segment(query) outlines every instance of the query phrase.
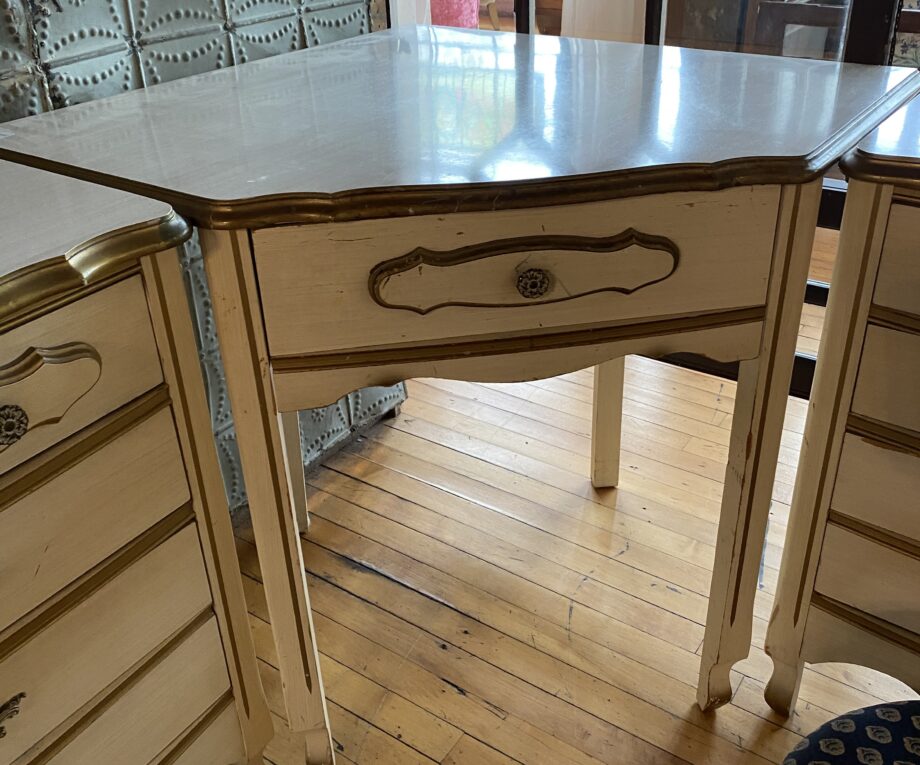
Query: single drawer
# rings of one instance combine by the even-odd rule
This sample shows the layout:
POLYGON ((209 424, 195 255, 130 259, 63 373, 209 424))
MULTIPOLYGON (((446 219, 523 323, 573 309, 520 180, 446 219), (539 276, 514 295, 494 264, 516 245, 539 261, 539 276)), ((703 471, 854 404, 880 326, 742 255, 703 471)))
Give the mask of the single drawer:
POLYGON ((0 631, 119 549, 190 499, 175 429, 169 407, 165 407, 6 507, 0 506, 0 631))
POLYGON ((851 408, 855 413, 902 428, 920 432, 920 339, 920 335, 871 325, 867 329, 851 408))
POLYGON ((847 434, 844 438, 841 456, 830 507, 837 512, 909 539, 920 540, 920 454, 907 450, 899 450, 853 434, 847 434))
POLYGON ((117 681, 128 675, 134 668, 210 605, 210 594, 195 524, 189 524, 51 623, 26 642, 0 658, 0 703, 18 697, 20 713, 4 722, 5 736, 0 739, 0 762, 12 762, 117 681))
POLYGON ((897 204, 892 206, 873 297, 873 301, 879 305, 920 316, 920 208, 897 204))
POLYGON ((550 208, 391 219, 264 229, 253 233, 254 251, 270 353, 275 357, 508 333, 694 314, 765 305, 780 189, 766 186, 701 193, 679 193, 550 208))
POLYGON ((162 373, 141 279, 134 277, 63 307, 0 336, 0 474, 131 400, 162 382, 162 373))
POLYGON ((244 765, 246 760, 239 722, 232 701, 217 714, 217 715, 195 738, 180 745, 180 750, 176 752, 176 759, 171 761, 171 765, 244 765))
POLYGON ((920 598, 917 593, 920 580, 920 558, 831 523, 827 527, 818 568, 815 589, 821 594, 909 630, 920 633, 920 598))
POLYGON ((47 760, 47 765, 98 765, 102 763, 148 763, 161 753, 169 750, 230 688, 221 642, 216 620, 213 616, 180 644, 168 648, 155 664, 140 676, 129 680, 126 689, 101 703, 102 714, 90 713, 85 727, 78 722, 79 733, 69 735, 67 743, 54 749, 54 755, 47 760))

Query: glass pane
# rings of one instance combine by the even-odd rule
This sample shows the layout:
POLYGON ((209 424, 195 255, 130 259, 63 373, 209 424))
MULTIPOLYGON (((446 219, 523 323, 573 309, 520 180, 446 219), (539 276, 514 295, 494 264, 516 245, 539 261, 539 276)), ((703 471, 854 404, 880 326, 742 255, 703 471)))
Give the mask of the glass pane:
POLYGON ((893 50, 892 63, 896 65, 920 67, 920 0, 904 0, 893 50))
POLYGON ((664 23, 666 44, 680 46, 834 60, 841 60, 849 17, 851 0, 667 0, 664 23))

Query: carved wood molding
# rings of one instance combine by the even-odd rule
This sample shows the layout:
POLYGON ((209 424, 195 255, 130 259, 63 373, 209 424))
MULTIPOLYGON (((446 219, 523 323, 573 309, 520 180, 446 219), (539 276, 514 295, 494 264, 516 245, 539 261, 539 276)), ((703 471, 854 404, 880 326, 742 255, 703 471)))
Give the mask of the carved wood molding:
MULTIPOLYGON (((95 387, 102 375, 102 359, 96 349, 84 342, 72 342, 49 348, 29 347, 9 363, 0 366, 0 453, 21 440, 27 433, 44 426, 58 423, 84 397, 95 387), (62 400, 52 388, 47 401, 42 401, 35 395, 35 391, 46 389, 33 378, 44 370, 76 363, 84 360, 88 361, 96 368, 84 379, 77 378, 78 387, 68 388, 66 397, 62 400), (18 383, 24 383, 31 391, 24 389, 17 394, 9 390, 18 383), (30 402, 27 409, 23 404, 23 396, 30 402), (13 400, 6 400, 9 395, 13 400)), ((60 384, 70 385, 73 381, 67 380, 60 384)))
MULTIPOLYGON (((628 295, 665 280, 676 272, 680 261, 680 249, 671 239, 629 228, 609 238, 566 235, 540 235, 493 240, 444 251, 437 251, 419 247, 402 256, 379 263, 371 269, 368 282, 369 293, 374 301, 383 308, 407 310, 423 315, 445 307, 512 308, 535 305, 545 305, 579 298, 598 293, 611 292, 628 295), (508 293, 519 292, 524 301, 502 302, 479 300, 450 300, 428 305, 416 305, 388 300, 384 293, 390 281, 419 268, 416 278, 421 279, 422 267, 449 268, 487 259, 516 254, 555 251, 613 254, 626 250, 631 247, 667 253, 671 265, 661 273, 632 285, 610 284, 592 289, 552 297, 552 281, 555 277, 544 269, 532 268, 526 263, 513 271, 508 293), (543 290, 530 291, 521 288, 520 277, 537 271, 547 282, 543 290)), ((417 293, 421 296, 429 291, 420 287, 417 293)))

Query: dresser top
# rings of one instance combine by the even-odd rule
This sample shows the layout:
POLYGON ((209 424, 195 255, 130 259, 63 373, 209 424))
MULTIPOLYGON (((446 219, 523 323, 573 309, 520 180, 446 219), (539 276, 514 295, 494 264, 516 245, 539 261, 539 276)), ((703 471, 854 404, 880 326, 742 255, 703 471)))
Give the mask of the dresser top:
POLYGON ((0 156, 158 197, 206 226, 233 227, 536 204, 694 188, 705 189, 752 183, 798 183, 813 179, 920 89, 920 76, 915 70, 575 39, 424 27, 403 27, 180 80, 0 125, 0 156))
POLYGON ((6 319, 24 309, 117 272, 144 255, 174 246, 188 237, 189 227, 166 203, 13 163, 0 161, 0 187, 3 201, 0 205, 0 229, 4 245, 0 249, 0 329, 6 319))
POLYGON ((893 182, 901 186, 909 186, 920 189, 920 96, 891 116, 861 142, 855 150, 849 154, 842 164, 850 177, 868 180, 893 182))

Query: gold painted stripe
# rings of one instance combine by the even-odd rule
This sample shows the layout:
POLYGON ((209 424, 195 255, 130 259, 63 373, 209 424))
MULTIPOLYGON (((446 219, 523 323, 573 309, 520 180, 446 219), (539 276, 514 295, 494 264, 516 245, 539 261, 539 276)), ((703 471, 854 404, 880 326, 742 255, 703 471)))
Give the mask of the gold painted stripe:
POLYGON ((171 765, 177 761, 209 726, 231 705, 233 700, 232 693, 229 691, 220 697, 180 736, 179 740, 172 745, 167 750, 156 757, 149 765, 171 765))
MULTIPOLYGON (((793 625, 797 626, 803 614, 806 586, 812 558, 816 551, 814 543, 817 533, 819 510, 823 504, 825 492, 830 489, 831 480, 829 474, 832 449, 828 448, 824 452, 818 480, 818 487, 814 504, 812 508, 808 538, 795 604, 793 625)), ((852 311, 847 327, 840 374, 834 394, 831 422, 828 434, 827 444, 832 444, 836 441, 838 429, 845 426, 836 415, 839 411, 845 391, 844 382, 854 353, 859 354, 859 349, 855 348, 855 339, 858 327, 858 311, 852 311)), ((865 238, 855 292, 857 303, 861 298, 866 287, 869 256, 879 223, 878 219, 883 190, 883 186, 877 186, 874 190, 868 228, 865 238)))
POLYGON ((829 522, 850 532, 909 556, 920 559, 920 542, 902 535, 897 534, 882 528, 842 514, 834 510, 830 510, 828 517, 829 522))
POLYGON ((166 385, 162 384, 113 412, 7 472, 0 479, 0 512, 116 439, 169 405, 169 392, 166 385))
POLYGON ((354 368, 400 363, 422 362, 561 349, 719 328, 762 322, 766 311, 764 305, 731 310, 699 314, 686 314, 648 321, 635 321, 624 324, 583 329, 571 329, 541 334, 489 339, 446 341, 434 345, 392 346, 380 348, 356 349, 345 352, 273 357, 272 362, 273 373, 282 374, 309 371, 354 368))
POLYGON ((129 669, 94 697, 92 701, 65 721, 29 750, 23 760, 29 757, 27 765, 43 765, 63 750, 116 703, 132 688, 173 652, 195 632, 214 617, 213 610, 209 607, 199 613, 176 633, 129 669), (35 757, 35 751, 41 752, 35 757))
POLYGON ((914 452, 920 454, 920 434, 885 423, 858 415, 850 413, 847 422, 847 432, 868 440, 883 448, 894 448, 900 451, 914 452))
MULTIPOLYGON (((183 465, 189 482, 195 480, 202 503, 207 503, 208 493, 204 484, 199 450, 195 443, 196 432, 189 415, 190 409, 182 368, 174 340, 170 311, 165 299, 165 291, 158 258, 150 258, 150 271, 154 281, 156 297, 166 336, 159 339, 160 348, 167 346, 172 369, 176 379, 176 390, 172 393, 180 400, 184 430, 191 445, 191 453, 184 456, 183 465), (188 475, 187 463, 191 463, 192 475, 188 475)), ((202 512, 197 516, 203 528, 214 566, 220 612, 226 615, 226 638, 229 644, 229 651, 238 683, 238 692, 246 717, 250 716, 250 706, 235 629, 231 622, 229 602, 220 564, 221 558, 217 549, 210 508, 202 506, 202 512)), ((225 506, 218 512, 228 512, 225 506)))
POLYGON ((917 635, 895 625, 820 594, 814 593, 811 602, 811 606, 863 630, 870 632, 904 649, 917 654, 920 660, 920 640, 917 635))
POLYGON ((0 633, 0 662, 6 658, 25 643, 47 628, 67 612, 79 605, 108 582, 148 553, 194 521, 194 514, 190 503, 186 503, 152 526, 120 550, 98 564, 72 583, 25 615, 0 633))
POLYGON ((871 324, 886 328, 914 334, 920 334, 920 316, 895 309, 884 307, 873 303, 870 308, 869 319, 871 324))

